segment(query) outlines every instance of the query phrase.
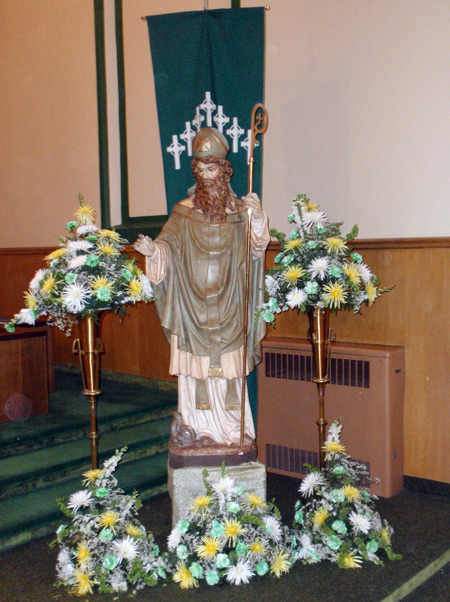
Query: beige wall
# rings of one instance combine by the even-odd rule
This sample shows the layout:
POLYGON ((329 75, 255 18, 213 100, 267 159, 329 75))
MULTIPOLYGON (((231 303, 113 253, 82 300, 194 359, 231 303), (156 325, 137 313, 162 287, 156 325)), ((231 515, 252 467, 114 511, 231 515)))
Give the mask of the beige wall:
POLYGON ((64 226, 77 208, 78 192, 83 193, 87 202, 99 208, 99 176, 94 24, 93 2, 86 0, 2 0, 0 4, 0 43, 2 59, 0 65, 1 112, 0 117, 0 247, 55 245, 57 236, 64 234, 64 226))

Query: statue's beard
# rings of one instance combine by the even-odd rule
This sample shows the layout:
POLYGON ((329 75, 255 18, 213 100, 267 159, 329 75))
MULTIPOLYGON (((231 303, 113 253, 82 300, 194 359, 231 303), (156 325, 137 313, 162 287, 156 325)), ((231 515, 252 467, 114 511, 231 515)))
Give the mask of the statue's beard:
POLYGON ((233 211, 235 206, 233 199, 229 191, 227 180, 219 175, 218 177, 212 180, 199 177, 195 178, 197 182, 194 194, 193 204, 193 208, 202 212, 205 217, 209 218, 211 222, 220 222, 225 220, 227 215, 226 210, 227 208, 233 211))

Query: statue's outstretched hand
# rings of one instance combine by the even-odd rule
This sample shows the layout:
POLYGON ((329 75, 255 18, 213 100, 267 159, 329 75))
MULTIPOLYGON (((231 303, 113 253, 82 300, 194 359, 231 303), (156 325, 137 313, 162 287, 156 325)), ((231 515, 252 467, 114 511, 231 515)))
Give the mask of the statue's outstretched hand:
POLYGON ((135 242, 133 246, 135 250, 142 254, 146 256, 153 256, 156 250, 155 244, 150 237, 139 234, 138 238, 135 242))
POLYGON ((246 209, 252 209, 252 216, 257 219, 262 217, 263 213, 260 200, 257 194, 252 192, 246 195, 243 199, 246 209))

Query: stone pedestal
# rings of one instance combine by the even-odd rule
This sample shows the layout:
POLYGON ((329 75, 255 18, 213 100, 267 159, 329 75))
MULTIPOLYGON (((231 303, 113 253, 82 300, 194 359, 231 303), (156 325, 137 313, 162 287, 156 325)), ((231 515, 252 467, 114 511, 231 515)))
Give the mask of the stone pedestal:
MULTIPOLYGON (((179 520, 187 516, 189 507, 194 498, 206 494, 202 473, 205 468, 208 472, 207 480, 211 483, 220 479, 222 471, 222 466, 208 467, 194 466, 174 469, 169 466, 168 471, 168 489, 172 504, 172 528, 176 525, 179 520)), ((254 493, 266 501, 266 466, 258 462, 249 462, 235 466, 226 466, 227 475, 235 480, 236 484, 243 487, 247 493, 254 493)))

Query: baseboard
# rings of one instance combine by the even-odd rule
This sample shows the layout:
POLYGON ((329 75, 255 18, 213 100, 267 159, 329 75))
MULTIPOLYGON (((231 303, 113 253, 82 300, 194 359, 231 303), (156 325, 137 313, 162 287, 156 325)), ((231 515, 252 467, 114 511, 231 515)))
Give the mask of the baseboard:
POLYGON ((425 493, 450 497, 450 483, 443 482, 420 478, 404 475, 403 480, 405 488, 409 490, 418 492, 425 493))

